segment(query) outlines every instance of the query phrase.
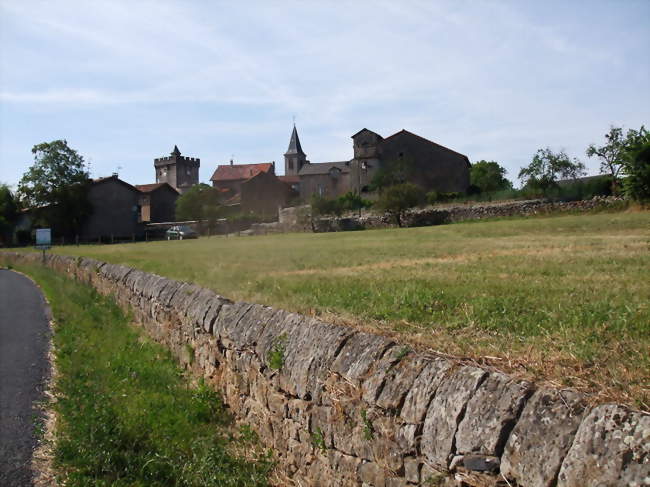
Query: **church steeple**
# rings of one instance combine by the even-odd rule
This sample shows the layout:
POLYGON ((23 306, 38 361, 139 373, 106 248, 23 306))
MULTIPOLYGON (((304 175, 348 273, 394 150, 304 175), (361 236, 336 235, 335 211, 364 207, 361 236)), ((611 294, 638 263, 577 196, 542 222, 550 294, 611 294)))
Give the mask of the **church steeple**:
POLYGON ((295 123, 292 132, 288 149, 285 155, 292 154, 300 154, 305 155, 302 149, 297 131, 295 123))
POLYGON ((285 175, 297 175, 304 164, 307 164, 306 155, 302 149, 300 141, 295 124, 295 122, 287 151, 284 155, 285 161, 285 175))

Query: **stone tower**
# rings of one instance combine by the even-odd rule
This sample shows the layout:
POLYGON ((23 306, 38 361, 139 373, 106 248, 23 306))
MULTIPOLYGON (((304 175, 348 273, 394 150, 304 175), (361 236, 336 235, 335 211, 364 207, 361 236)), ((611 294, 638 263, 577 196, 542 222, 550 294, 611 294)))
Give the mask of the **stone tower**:
POLYGON ((199 174, 200 158, 186 157, 182 156, 176 144, 172 153, 167 157, 155 158, 154 163, 157 183, 168 183, 182 194, 199 182, 199 174))
POLYGON ((289 176, 292 175, 297 175, 302 167, 308 162, 305 154, 302 149, 295 124, 291 136, 289 146, 287 151, 284 155, 285 161, 285 175, 289 176))

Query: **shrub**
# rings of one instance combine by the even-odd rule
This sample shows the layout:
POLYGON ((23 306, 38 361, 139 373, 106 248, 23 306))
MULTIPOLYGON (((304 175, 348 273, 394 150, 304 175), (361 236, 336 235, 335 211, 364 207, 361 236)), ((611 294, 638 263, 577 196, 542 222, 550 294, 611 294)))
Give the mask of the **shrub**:
POLYGON ((423 190, 418 186, 411 183, 402 183, 388 188, 381 192, 379 199, 377 202, 378 207, 395 216, 397 224, 401 227, 401 219, 402 215, 405 210, 421 204, 425 201, 426 196, 423 190))

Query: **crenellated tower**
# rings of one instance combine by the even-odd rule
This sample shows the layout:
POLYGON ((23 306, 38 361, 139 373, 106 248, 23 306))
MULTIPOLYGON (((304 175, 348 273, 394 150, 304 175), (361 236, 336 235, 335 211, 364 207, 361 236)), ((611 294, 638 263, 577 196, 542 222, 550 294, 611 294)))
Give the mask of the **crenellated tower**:
POLYGON ((285 175, 289 176, 292 175, 297 175, 303 166, 308 163, 306 156, 302 149, 295 124, 291 136, 289 146, 287 151, 284 155, 285 161, 285 175))
POLYGON ((199 174, 200 158, 186 157, 182 156, 176 144, 171 154, 167 157, 163 157, 154 159, 154 165, 156 173, 156 183, 162 183, 166 182, 175 188, 181 193, 183 193, 199 182, 199 174))

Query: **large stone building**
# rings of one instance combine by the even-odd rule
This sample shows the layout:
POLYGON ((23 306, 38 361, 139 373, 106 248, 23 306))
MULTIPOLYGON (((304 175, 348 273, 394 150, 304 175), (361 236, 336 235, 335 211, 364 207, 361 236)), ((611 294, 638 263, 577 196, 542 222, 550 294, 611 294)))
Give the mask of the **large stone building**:
POLYGON ((289 177, 298 177, 300 197, 307 202, 313 194, 330 198, 339 196, 351 191, 363 194, 369 191, 372 180, 380 169, 395 165, 405 168, 403 180, 415 183, 427 191, 452 192, 465 192, 469 186, 469 175, 470 163, 466 156, 405 130, 400 131, 386 138, 365 128, 353 135, 353 158, 347 161, 311 163, 302 149, 297 131, 294 124, 288 149, 285 155, 285 174, 289 177))
POLYGON ((170 156, 153 159, 156 173, 156 183, 167 183, 174 188, 181 194, 199 182, 199 175, 200 159, 191 157, 182 156, 176 144, 170 156))

